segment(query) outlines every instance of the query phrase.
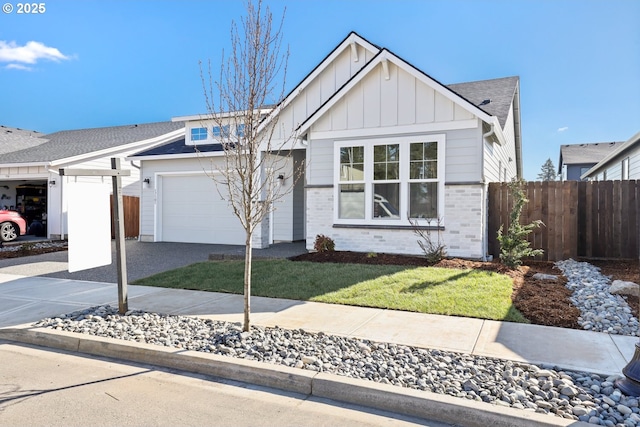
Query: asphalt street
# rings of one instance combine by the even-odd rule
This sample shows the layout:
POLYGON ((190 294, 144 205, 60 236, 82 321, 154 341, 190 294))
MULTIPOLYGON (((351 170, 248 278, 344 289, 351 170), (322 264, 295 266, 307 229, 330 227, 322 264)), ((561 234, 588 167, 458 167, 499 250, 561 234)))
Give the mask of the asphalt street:
POLYGON ((165 371, 152 366, 121 362, 104 358, 95 358, 4 341, 0 341, 0 411, 0 426, 77 426, 100 425, 137 426, 292 426, 395 426, 402 427, 415 426, 446 427, 451 425, 422 420, 323 399, 230 381, 224 381, 177 371, 165 371))

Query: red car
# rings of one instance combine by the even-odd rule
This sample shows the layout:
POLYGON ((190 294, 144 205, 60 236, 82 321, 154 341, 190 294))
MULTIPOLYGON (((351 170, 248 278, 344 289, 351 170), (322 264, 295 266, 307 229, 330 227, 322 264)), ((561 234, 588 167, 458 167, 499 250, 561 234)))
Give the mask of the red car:
POLYGON ((0 210, 0 242, 7 242, 15 240, 20 236, 26 234, 27 228, 25 219, 16 211, 4 210, 0 210))

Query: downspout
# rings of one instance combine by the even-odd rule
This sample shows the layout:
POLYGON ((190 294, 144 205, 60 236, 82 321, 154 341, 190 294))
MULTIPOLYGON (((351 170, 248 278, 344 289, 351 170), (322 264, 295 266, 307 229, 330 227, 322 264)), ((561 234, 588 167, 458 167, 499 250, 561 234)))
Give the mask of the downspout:
POLYGON ((484 212, 482 224, 482 248, 483 254, 482 261, 489 261, 488 250, 488 209, 488 183, 486 182, 485 169, 485 139, 489 138, 495 134, 495 125, 490 123, 490 130, 483 134, 481 152, 482 178, 481 176, 482 188, 483 212, 484 212))
MULTIPOLYGON (((483 134, 483 139, 486 138, 488 138, 494 135, 495 131, 495 126, 494 124, 490 124, 490 130, 487 132, 483 134)), ((484 143, 484 140, 483 141, 484 143)))

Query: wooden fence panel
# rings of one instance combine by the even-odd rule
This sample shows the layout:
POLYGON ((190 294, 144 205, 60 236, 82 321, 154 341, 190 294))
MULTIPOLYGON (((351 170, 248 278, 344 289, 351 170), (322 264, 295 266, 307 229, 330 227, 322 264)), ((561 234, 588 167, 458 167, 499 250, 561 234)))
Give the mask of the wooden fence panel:
POLYGON ((627 258, 634 258, 634 254, 640 253, 639 231, 640 227, 640 181, 627 181, 628 195, 624 200, 628 201, 622 205, 627 209, 624 217, 628 223, 628 230, 627 235, 629 239, 625 247, 627 250, 624 257, 627 258))
MULTIPOLYGON (((125 238, 137 238, 139 235, 139 225, 140 221, 139 206, 139 197, 129 196, 123 196, 124 225, 125 227, 125 238)), ((110 199, 111 213, 111 238, 115 240, 115 219, 113 215, 113 195, 110 199)))
POLYGON ((586 182, 577 182, 578 199, 576 207, 577 221, 577 257, 585 257, 587 250, 587 231, 590 226, 590 224, 587 219, 587 215, 584 209, 580 209, 579 206, 586 206, 588 202, 587 187, 586 182))
MULTIPOLYGON (((539 259, 556 260, 579 257, 590 258, 613 258, 636 259, 640 257, 639 229, 640 225, 640 181, 616 181, 588 182, 567 181, 563 182, 528 182, 525 187, 525 193, 529 201, 523 210, 520 221, 524 224, 541 219, 545 225, 531 233, 529 238, 532 248, 540 248, 546 252, 539 259)), ((488 197, 489 252, 495 257, 499 256, 499 243, 496 237, 497 230, 503 223, 505 230, 509 224, 509 214, 512 207, 507 183, 490 183, 488 197)))

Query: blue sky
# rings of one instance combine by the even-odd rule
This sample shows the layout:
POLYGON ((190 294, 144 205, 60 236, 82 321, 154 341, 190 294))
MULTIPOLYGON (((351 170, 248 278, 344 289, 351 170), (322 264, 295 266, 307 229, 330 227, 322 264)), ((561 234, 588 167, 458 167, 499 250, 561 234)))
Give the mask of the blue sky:
MULTIPOLYGON (((487 0, 291 0, 266 2, 276 17, 286 8, 283 43, 291 49, 286 89, 294 88, 352 29, 376 45, 385 47, 444 84, 519 75, 521 80, 521 108, 524 169, 525 179, 535 179, 548 156, 557 167, 560 144, 627 140, 640 129, 640 0, 537 0, 533 1, 487 0)), ((198 62, 211 59, 216 70, 223 49, 228 48, 231 20, 239 21, 245 10, 243 1, 164 0, 90 1, 55 0, 44 2, 44 14, 17 14, 18 2, 8 1, 14 11, 0 14, 0 124, 43 132, 159 121, 206 111, 198 62)))

